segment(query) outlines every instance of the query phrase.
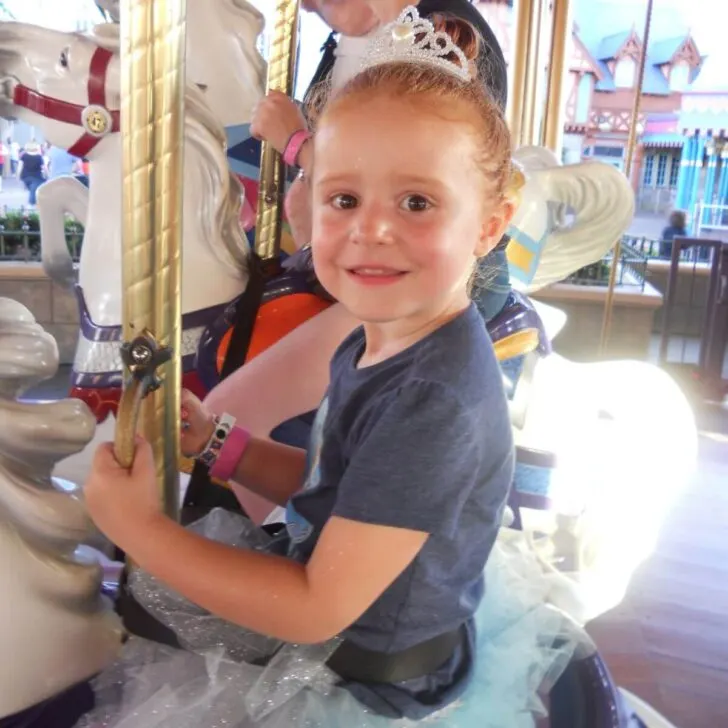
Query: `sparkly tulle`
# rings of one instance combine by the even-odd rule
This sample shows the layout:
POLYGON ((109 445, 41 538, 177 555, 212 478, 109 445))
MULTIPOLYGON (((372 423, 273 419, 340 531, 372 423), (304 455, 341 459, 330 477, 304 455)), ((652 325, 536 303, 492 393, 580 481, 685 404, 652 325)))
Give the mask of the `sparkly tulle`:
MULTIPOLYGON (((474 678, 461 700, 420 721, 384 718, 369 711, 337 683, 338 677, 324 665, 339 643, 335 640, 322 645, 289 645, 257 635, 215 618, 167 589, 147 574, 137 571, 130 585, 137 599, 176 634, 189 651, 177 650, 136 638, 129 639, 117 663, 92 681, 97 707, 78 724, 78 728, 322 728, 403 728, 420 724, 448 728, 526 728, 546 713, 541 698, 557 680, 576 650, 590 650, 588 640, 567 616, 546 604, 554 576, 547 576, 519 533, 503 529, 486 568, 487 594, 477 614, 478 654, 474 678), (249 663, 273 655, 264 667, 249 663)), ((193 528, 214 539, 246 548, 271 548, 270 537, 239 516, 216 510, 193 528)))

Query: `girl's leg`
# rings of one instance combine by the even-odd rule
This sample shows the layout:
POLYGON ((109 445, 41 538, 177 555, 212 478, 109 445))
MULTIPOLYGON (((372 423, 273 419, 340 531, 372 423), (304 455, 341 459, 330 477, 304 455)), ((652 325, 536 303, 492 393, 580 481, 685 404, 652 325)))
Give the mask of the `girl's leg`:
MULTIPOLYGON (((273 429, 283 422, 317 408, 326 391, 329 381, 329 363, 336 349, 343 340, 359 323, 338 303, 299 327, 222 382, 207 395, 206 403, 215 413, 228 412, 236 417, 239 424, 260 437, 268 437, 273 429)), ((245 511, 255 523, 261 523, 273 509, 273 505, 243 488, 233 484, 235 492, 245 511)))

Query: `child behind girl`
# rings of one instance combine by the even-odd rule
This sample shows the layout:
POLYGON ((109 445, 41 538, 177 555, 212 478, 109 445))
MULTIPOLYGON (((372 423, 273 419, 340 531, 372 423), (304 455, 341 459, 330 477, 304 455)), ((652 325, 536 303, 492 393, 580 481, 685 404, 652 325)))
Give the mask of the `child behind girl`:
MULTIPOLYGON (((317 124, 313 178, 313 260, 322 283, 363 325, 343 342, 331 362, 331 384, 316 419, 308 452, 252 437, 227 416, 214 419, 190 393, 184 397, 182 448, 210 467, 212 476, 236 481, 286 507, 286 525, 273 537, 239 516, 216 512, 188 531, 161 514, 155 491, 155 471, 148 444, 140 440, 131 473, 117 467, 110 446, 100 448, 85 493, 94 522, 140 567, 129 578, 134 597, 190 652, 173 654, 133 637, 121 661, 99 685, 115 686, 99 696, 103 725, 114 725, 114 715, 134 712, 135 726, 216 725, 223 715, 228 726, 376 726, 386 717, 418 720, 455 702, 478 674, 466 703, 481 725, 518 725, 518 714, 530 710, 541 677, 569 652, 551 650, 562 621, 542 606, 537 577, 518 580, 497 558, 486 590, 484 568, 495 543, 513 473, 513 452, 508 411, 495 355, 480 315, 468 298, 468 283, 477 262, 498 242, 514 210, 505 192, 511 172, 509 133, 500 110, 471 79, 469 61, 477 51, 476 32, 461 20, 443 23, 460 48, 409 10, 375 37, 365 68, 328 102, 317 124), (497 653, 496 642, 507 624, 507 650, 497 653), (427 51, 413 51, 416 42, 426 41, 427 51), (476 637, 476 614, 485 631, 476 637)), ((449 712, 444 724, 458 728, 449 712)))

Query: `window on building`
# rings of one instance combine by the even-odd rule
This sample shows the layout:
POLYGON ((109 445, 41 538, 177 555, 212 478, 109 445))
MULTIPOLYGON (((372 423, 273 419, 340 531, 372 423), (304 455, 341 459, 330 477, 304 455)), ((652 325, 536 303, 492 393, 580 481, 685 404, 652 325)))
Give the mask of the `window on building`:
POLYGON ((680 157, 673 156, 671 159, 670 180, 670 187, 675 188, 677 187, 680 169, 681 160, 680 157))
POLYGON ((671 68, 669 81, 671 91, 676 92, 683 92, 687 87, 689 83, 690 71, 689 65, 683 61, 671 68))
POLYGON ((657 170, 656 187, 663 187, 665 186, 668 158, 668 154, 660 154, 658 160, 657 170))
POLYGON ((593 78, 592 74, 587 73, 582 75, 578 87, 575 123, 586 124, 589 119, 589 113, 591 101, 593 82, 593 78))
POLYGON ((623 58, 617 62, 614 75, 615 85, 619 88, 633 88, 635 84, 636 64, 634 60, 630 58, 623 58))
POLYGON ((595 145, 593 149, 593 155, 597 157, 602 157, 623 158, 624 154, 624 148, 617 146, 613 146, 595 145))
POLYGON ((650 154, 645 157, 645 161, 643 171, 643 186, 647 187, 652 186, 654 172, 655 160, 655 154, 650 154))

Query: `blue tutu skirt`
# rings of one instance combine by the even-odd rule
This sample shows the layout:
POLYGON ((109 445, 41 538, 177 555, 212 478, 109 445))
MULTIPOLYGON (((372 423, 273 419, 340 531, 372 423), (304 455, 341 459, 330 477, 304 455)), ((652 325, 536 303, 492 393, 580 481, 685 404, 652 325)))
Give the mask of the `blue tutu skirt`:
MULTIPOLYGON (((218 619, 174 593, 143 572, 135 572, 129 583, 136 598, 149 612, 174 631, 186 650, 179 650, 134 637, 126 643, 118 661, 91 682, 97 706, 77 724, 78 728, 367 728, 402 728, 419 725, 453 728, 528 728, 547 712, 542 702, 577 650, 588 649, 588 640, 570 618, 546 603, 553 582, 518 533, 503 529, 486 567, 487 593, 476 615, 477 659, 473 678, 461 698, 421 721, 385 718, 369 710, 346 689, 337 685, 340 679, 324 665, 338 645, 337 639, 321 645, 283 644, 218 619), (275 652, 264 667, 259 664, 275 652)), ((211 538, 245 548, 269 549, 271 537, 238 515, 216 510, 191 528, 211 538)))

